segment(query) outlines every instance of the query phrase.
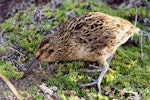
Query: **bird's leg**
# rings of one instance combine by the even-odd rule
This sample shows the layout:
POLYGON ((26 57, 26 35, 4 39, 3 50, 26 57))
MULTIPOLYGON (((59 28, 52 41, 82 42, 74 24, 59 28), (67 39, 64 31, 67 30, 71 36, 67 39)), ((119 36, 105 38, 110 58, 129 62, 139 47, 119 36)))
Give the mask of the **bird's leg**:
MULTIPOLYGON (((105 74, 107 72, 108 68, 110 71, 111 69, 109 68, 109 64, 111 62, 111 60, 113 58, 113 56, 111 56, 107 59, 107 61, 104 62, 103 67, 102 69, 99 69, 99 70, 101 70, 101 73, 97 80, 94 81, 90 83, 87 83, 87 84, 81 84, 80 87, 86 87, 86 86, 91 86, 97 84, 98 90, 99 93, 101 93, 101 88, 100 85, 105 74)), ((98 67, 95 67, 95 65, 93 66, 98 69, 98 67)), ((91 71, 92 72, 92 71, 91 71)), ((97 71, 98 72, 98 71, 97 71)), ((99 72, 100 72, 100 71, 99 72)))
POLYGON ((109 65, 113 57, 113 55, 111 56, 107 59, 108 60, 104 62, 102 71, 100 75, 97 80, 98 84, 97 82, 98 92, 99 93, 101 93, 101 89, 100 85, 104 76, 108 69, 111 70, 113 69, 109 68, 109 65))
MULTIPOLYGON (((102 70, 103 69, 98 67, 100 66, 96 66, 95 64, 89 66, 95 69, 89 70, 83 70, 83 72, 88 73, 92 73, 101 72, 102 70)), ((113 57, 113 56, 114 55, 110 56, 107 60, 108 65, 111 61, 113 57)), ((109 68, 107 69, 111 70, 113 69, 109 68)))
POLYGON ((95 63, 93 64, 91 64, 88 66, 95 69, 87 70, 83 70, 83 72, 88 73, 92 73, 101 72, 102 71, 102 67, 101 69, 100 67, 95 65, 95 63))
POLYGON ((110 63, 113 57, 113 55, 111 56, 107 59, 107 64, 111 64, 110 63))
POLYGON ((109 67, 109 65, 106 60, 103 65, 103 68, 101 73, 97 80, 98 93, 101 93, 101 89, 100 85, 104 76, 107 71, 109 67))

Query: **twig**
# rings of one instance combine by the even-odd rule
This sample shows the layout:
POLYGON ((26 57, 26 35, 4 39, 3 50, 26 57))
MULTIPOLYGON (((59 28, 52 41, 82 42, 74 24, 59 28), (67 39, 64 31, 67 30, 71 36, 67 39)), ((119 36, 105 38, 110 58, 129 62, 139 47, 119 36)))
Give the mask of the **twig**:
MULTIPOLYGON (((141 54, 142 60, 144 55, 143 51, 142 38, 142 34, 141 36, 140 44, 141 50, 141 54)), ((135 4, 136 13, 134 26, 136 27, 137 21, 137 6, 135 4)), ((131 39, 132 41, 133 39, 133 35, 131 39)))
POLYGON ((121 90, 125 93, 129 93, 134 95, 135 96, 130 96, 126 99, 129 100, 131 100, 131 98, 135 98, 132 100, 141 100, 141 99, 140 95, 136 92, 131 91, 127 91, 126 89, 121 90))
POLYGON ((150 34, 149 32, 141 30, 143 33, 150 34))
POLYGON ((130 61, 133 61, 129 56, 125 54, 122 50, 118 48, 117 50, 123 53, 125 57, 126 56, 130 61))
POLYGON ((0 35, 0 44, 4 43, 3 42, 3 36, 2 35, 4 31, 4 30, 5 29, 1 30, 0 35))
POLYGON ((130 3, 124 8, 127 9, 128 9, 132 6, 133 0, 130 0, 130 3))
POLYGON ((138 92, 128 91, 127 89, 119 90, 118 88, 114 88, 116 89, 114 90, 121 91, 124 93, 129 93, 134 95, 135 96, 130 96, 125 100, 132 100, 133 97, 133 100, 141 100, 140 94, 136 93, 138 92))
POLYGON ((141 34, 140 46, 141 48, 141 56, 143 60, 144 53, 143 52, 143 48, 142 41, 143 39, 141 34))
POLYGON ((0 73, 0 78, 4 80, 2 81, 6 81, 5 82, 9 87, 14 94, 18 99, 19 100, 21 100, 21 97, 14 86, 12 84, 5 76, 0 73))
POLYGON ((143 36, 147 36, 149 39, 150 41, 150 33, 145 31, 142 31, 141 29, 141 34, 139 34, 141 38, 140 41, 141 53, 141 58, 143 59, 144 54, 143 51, 143 41, 142 43, 143 39, 143 36), (147 34, 142 34, 142 33, 146 33, 147 34))
POLYGON ((91 99, 89 100, 93 100, 93 98, 90 93, 87 93, 87 96, 91 99))
POLYGON ((150 33, 148 34, 139 34, 141 33, 137 34, 141 36, 146 36, 150 38, 150 33))
MULTIPOLYGON (((130 61, 134 62, 136 62, 131 59, 131 58, 118 48, 117 50, 123 53, 123 55, 127 57, 130 61)), ((139 69, 141 69, 140 66, 139 66, 136 64, 137 65, 139 69)))
MULTIPOLYGON (((135 5, 136 14, 135 19, 134 25, 136 28, 137 22, 137 6, 135 5)), ((132 41, 134 36, 134 34, 131 38, 132 41)))
POLYGON ((147 36, 150 41, 150 33, 146 31, 141 30, 141 35, 140 33, 137 35, 146 36, 147 36), (142 34, 145 33, 147 34, 142 34))
POLYGON ((135 5, 136 14, 135 19, 134 25, 136 28, 137 22, 137 6, 135 5))
POLYGON ((9 49, 10 49, 18 53, 23 56, 24 56, 24 54, 13 48, 9 46, 5 47, 9 49))
POLYGON ((146 0, 145 0, 148 6, 149 7, 150 7, 149 4, 150 3, 146 0))
POLYGON ((145 90, 140 93, 140 95, 144 93, 146 90, 150 88, 150 86, 148 86, 145 90))

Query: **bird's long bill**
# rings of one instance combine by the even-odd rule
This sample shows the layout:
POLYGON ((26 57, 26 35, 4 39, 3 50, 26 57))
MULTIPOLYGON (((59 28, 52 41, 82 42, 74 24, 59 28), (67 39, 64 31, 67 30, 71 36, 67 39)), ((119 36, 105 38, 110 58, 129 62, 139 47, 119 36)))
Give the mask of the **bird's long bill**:
POLYGON ((30 65, 29 66, 29 67, 25 72, 23 77, 21 78, 25 78, 31 71, 32 73, 33 68, 39 63, 37 59, 36 61, 36 57, 35 59, 34 57, 30 65))

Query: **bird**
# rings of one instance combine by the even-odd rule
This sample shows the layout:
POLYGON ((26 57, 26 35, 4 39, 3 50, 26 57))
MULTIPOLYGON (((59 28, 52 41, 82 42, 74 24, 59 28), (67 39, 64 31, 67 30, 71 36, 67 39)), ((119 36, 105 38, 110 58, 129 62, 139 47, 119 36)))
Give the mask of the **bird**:
POLYGON ((100 74, 97 80, 93 82, 85 84, 80 85, 83 86, 89 86, 95 84, 97 85, 98 91, 100 94, 101 92, 101 83, 106 73, 109 68, 109 61, 111 61, 111 59, 117 48, 122 44, 123 44, 132 36, 139 33, 140 29, 136 27, 130 22, 124 19, 106 14, 101 12, 90 12, 79 15, 78 15, 72 18, 67 20, 67 21, 60 24, 56 33, 48 35, 49 36, 44 37, 38 46, 35 53, 35 57, 38 61, 43 62, 48 62, 65 61, 80 60, 93 62, 97 62, 97 63, 102 65, 102 69, 100 74))

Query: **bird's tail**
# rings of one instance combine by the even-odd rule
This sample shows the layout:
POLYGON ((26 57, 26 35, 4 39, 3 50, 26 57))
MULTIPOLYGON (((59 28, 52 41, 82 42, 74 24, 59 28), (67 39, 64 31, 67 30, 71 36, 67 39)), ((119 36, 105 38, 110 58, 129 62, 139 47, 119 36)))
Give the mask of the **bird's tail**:
POLYGON ((137 34, 140 32, 140 29, 136 27, 135 28, 134 32, 137 34))

